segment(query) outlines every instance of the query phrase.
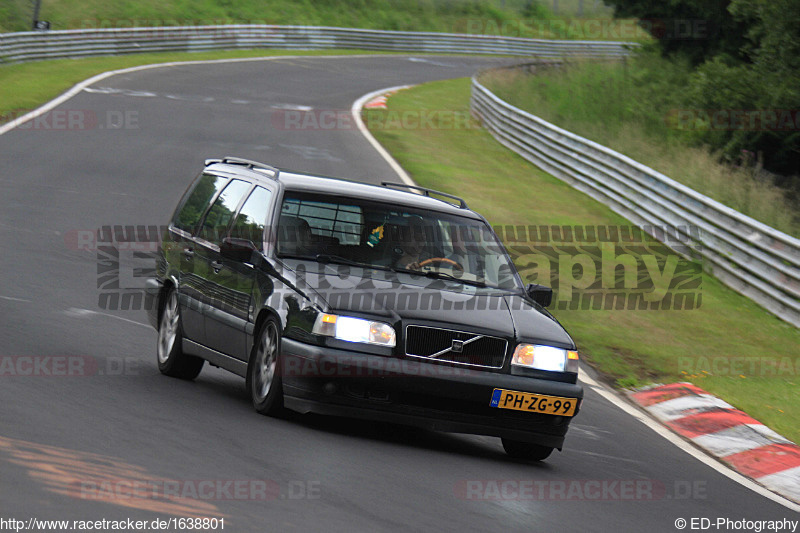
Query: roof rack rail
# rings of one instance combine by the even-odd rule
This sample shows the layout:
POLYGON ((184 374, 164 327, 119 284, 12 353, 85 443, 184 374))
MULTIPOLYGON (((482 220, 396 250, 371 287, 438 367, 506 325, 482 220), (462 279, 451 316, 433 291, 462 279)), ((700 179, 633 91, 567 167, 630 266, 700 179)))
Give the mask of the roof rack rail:
POLYGON ((253 170, 265 170, 273 173, 272 178, 277 180, 280 170, 277 168, 266 164, 251 160, 235 157, 227 156, 221 159, 209 159, 205 161, 205 166, 217 163, 241 165, 253 170))
MULTIPOLYGON (((401 183, 384 181, 380 184, 385 187, 393 187, 413 190, 421 192, 425 196, 432 197, 431 194, 435 194, 454 200, 458 203, 457 207, 464 209, 468 209, 466 202, 461 198, 454 195, 431 189, 414 185, 409 185, 401 183)), ((451 205, 456 205, 439 198, 434 198, 441 201, 442 201, 451 205)))

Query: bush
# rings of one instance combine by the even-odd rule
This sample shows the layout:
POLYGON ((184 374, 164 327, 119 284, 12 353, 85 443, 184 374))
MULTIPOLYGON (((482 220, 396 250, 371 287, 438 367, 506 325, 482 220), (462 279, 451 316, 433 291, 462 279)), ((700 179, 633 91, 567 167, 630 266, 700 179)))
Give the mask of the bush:
POLYGON ((715 103, 697 104, 700 99, 718 97, 737 102, 738 109, 747 109, 746 102, 734 100, 751 90, 752 80, 740 76, 721 60, 709 65, 709 71, 693 71, 689 59, 667 59, 652 51, 623 62, 605 63, 572 63, 563 68, 544 69, 531 76, 522 71, 493 71, 482 78, 488 87, 502 98, 551 122, 620 152, 728 206, 789 234, 800 236, 800 221, 797 216, 796 201, 782 189, 772 176, 760 170, 758 153, 747 149, 736 152, 730 142, 732 132, 713 129, 693 110, 714 108, 715 103), (695 120, 687 120, 681 113, 687 112, 695 120))

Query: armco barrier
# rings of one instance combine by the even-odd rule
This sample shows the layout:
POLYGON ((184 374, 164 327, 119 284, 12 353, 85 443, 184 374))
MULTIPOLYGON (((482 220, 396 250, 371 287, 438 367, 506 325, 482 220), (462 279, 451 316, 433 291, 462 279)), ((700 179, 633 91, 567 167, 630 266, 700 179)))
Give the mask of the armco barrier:
POLYGON ((227 25, 223 26, 195 26, 111 29, 93 29, 12 33, 0 34, 0 63, 36 60, 147 52, 189 52, 228 49, 270 48, 287 49, 362 49, 386 51, 487 54, 550 57, 580 56, 587 57, 617 57, 626 55, 632 45, 622 42, 560 41, 480 35, 372 30, 328 27, 258 25, 227 25))
POLYGON ((498 141, 541 168, 608 206, 634 223, 645 226, 668 227, 684 242, 696 245, 713 274, 723 282, 796 327, 800 327, 800 241, 738 212, 681 184, 662 174, 610 149, 557 127, 500 99, 480 83, 477 77, 472 80, 471 109, 498 141), (699 229, 701 243, 695 240, 688 230, 691 227, 699 229))
MULTIPOLYGON (((800 326, 800 241, 730 209, 616 152, 563 130, 502 101, 474 79, 472 108, 499 141, 539 166, 607 205, 635 223, 679 228, 693 226, 702 231, 701 252, 719 279, 795 326, 800 326)), ((559 41, 478 35, 370 30, 328 27, 258 25, 226 25, 112 29, 92 29, 0 34, 0 63, 132 53, 260 48, 297 49, 362 49, 403 52, 494 54, 556 59, 574 56, 594 58, 622 57, 628 54, 633 44, 620 42, 559 41)))

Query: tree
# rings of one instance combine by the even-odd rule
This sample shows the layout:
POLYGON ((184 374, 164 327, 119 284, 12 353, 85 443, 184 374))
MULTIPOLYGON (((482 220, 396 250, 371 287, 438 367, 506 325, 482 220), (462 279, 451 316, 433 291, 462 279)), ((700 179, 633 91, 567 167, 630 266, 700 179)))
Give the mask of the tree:
POLYGON ((658 41, 664 55, 683 54, 696 65, 717 54, 726 53, 742 59, 741 50, 745 43, 745 34, 748 26, 729 11, 731 0, 607 0, 615 9, 615 17, 637 18, 640 25, 658 41))
MULTIPOLYGON (((707 139, 734 159, 744 150, 762 154, 766 168, 782 174, 796 174, 800 172, 800 70, 800 4, 795 0, 732 0, 729 9, 735 19, 746 26, 745 43, 740 50, 741 60, 722 53, 710 58, 696 69, 690 84, 689 96, 693 104, 705 109, 753 110, 754 119, 746 126, 731 129, 724 135, 710 133, 707 139)), ((790 185, 790 180, 782 180, 782 185, 790 185)))
MULTIPOLYGON (((741 117, 745 111, 753 111, 745 124, 731 124, 709 129, 701 139, 712 147, 722 151, 730 160, 739 161, 743 151, 758 153, 767 169, 786 175, 800 173, 800 38, 800 2, 796 0, 608 0, 615 8, 615 16, 639 18, 640 25, 649 31, 657 41, 662 55, 687 57, 694 69, 685 94, 685 104, 693 108, 709 112, 736 113, 741 117)), ((789 185, 792 180, 787 178, 780 184, 789 185)))

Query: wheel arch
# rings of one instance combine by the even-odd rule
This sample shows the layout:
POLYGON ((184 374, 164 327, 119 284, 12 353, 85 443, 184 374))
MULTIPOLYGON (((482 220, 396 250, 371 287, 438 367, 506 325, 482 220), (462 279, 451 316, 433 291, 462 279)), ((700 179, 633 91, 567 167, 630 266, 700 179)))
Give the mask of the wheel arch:
POLYGON ((254 324, 253 334, 250 340, 247 353, 248 355, 248 364, 253 351, 257 338, 264 323, 270 318, 274 318, 277 323, 280 336, 282 337, 283 324, 277 311, 270 307, 264 307, 259 311, 254 324))
POLYGON ((157 316, 157 324, 160 324, 166 302, 166 297, 172 289, 178 290, 177 281, 171 277, 166 277, 159 291, 157 298, 157 307, 158 311, 157 316))

